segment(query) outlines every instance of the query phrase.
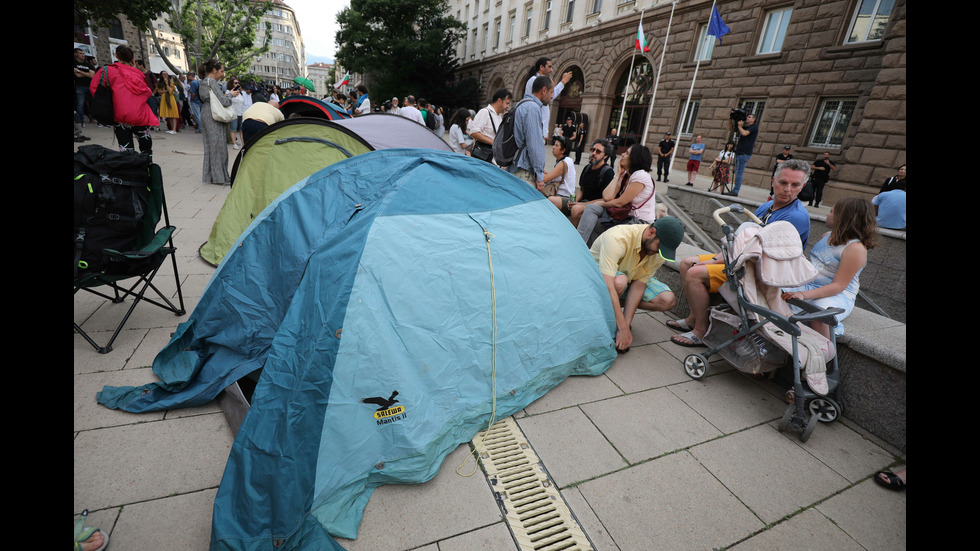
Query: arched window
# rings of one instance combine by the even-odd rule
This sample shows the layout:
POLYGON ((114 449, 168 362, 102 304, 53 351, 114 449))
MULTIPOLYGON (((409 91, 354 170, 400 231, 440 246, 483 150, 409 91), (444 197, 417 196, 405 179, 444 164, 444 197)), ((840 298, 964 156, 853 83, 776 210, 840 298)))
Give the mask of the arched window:
POLYGON ((651 100, 655 74, 649 62, 644 58, 637 58, 633 65, 632 77, 629 78, 629 62, 627 62, 616 86, 616 94, 609 122, 606 129, 606 135, 613 129, 619 128, 620 144, 620 150, 641 140, 644 127, 647 121, 648 108, 651 100), (629 80, 629 86, 627 90, 627 80, 629 80))
POLYGON ((109 28, 109 37, 113 39, 124 40, 122 25, 121 21, 117 18, 113 18, 113 22, 109 28))

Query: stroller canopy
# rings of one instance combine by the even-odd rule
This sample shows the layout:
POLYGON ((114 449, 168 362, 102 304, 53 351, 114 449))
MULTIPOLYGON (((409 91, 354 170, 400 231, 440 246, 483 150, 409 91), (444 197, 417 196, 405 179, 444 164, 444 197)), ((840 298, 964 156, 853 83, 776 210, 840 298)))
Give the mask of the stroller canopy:
POLYGON ((261 130, 237 157, 232 172, 233 187, 214 222, 208 240, 200 249, 201 258, 214 265, 218 265, 238 238, 259 213, 284 191, 309 175, 338 161, 370 151, 372 147, 353 132, 324 120, 305 118, 282 121, 261 130))
POLYGON ((363 154, 331 165, 290 188, 260 214, 216 272, 192 314, 154 361, 154 371, 163 382, 140 388, 105 388, 99 395, 100 403, 134 412, 203 404, 237 379, 263 366, 248 413, 238 433, 215 501, 212 532, 212 549, 271 549, 273 539, 286 539, 281 549, 325 549, 336 545, 328 534, 355 538, 362 511, 373 489, 383 483, 419 483, 434 477, 447 454, 487 425, 493 415, 499 418, 516 413, 570 375, 598 375, 613 363, 615 325, 606 288, 591 254, 567 219, 533 188, 488 163, 455 154, 423 150, 392 149, 363 154))

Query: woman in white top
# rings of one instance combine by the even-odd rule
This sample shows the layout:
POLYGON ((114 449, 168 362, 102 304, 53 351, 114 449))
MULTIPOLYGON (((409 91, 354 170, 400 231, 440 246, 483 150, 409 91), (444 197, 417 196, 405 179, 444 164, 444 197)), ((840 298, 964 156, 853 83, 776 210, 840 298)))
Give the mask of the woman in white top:
POLYGON ((470 140, 465 133, 464 129, 466 129, 471 118, 469 110, 465 108, 459 108, 450 121, 451 125, 449 135, 449 143, 453 151, 462 154, 468 154, 466 150, 470 140))
POLYGON ((547 183, 558 183, 555 195, 549 197, 550 201, 566 215, 570 215, 569 203, 571 196, 575 195, 576 179, 576 170, 572 160, 568 155, 572 143, 569 139, 559 135, 555 139, 552 152, 556 159, 555 167, 543 176, 543 181, 547 183))
POLYGON ((445 131, 443 109, 441 106, 436 109, 436 127, 434 131, 439 138, 443 138, 445 131))
POLYGON ((734 143, 730 141, 726 143, 725 149, 721 151, 709 169, 713 177, 713 181, 709 190, 710 192, 720 187, 723 193, 729 183, 729 176, 730 166, 734 159, 734 143))
POLYGON ((655 186, 649 173, 652 166, 652 154, 646 146, 634 143, 620 159, 619 175, 610 182, 603 191, 602 199, 586 204, 584 210, 580 207, 572 209, 572 219, 584 241, 588 243, 596 225, 600 222, 615 225, 625 223, 635 224, 644 223, 649 224, 655 222, 655 186), (630 207, 627 216, 623 219, 617 219, 608 208, 630 207))

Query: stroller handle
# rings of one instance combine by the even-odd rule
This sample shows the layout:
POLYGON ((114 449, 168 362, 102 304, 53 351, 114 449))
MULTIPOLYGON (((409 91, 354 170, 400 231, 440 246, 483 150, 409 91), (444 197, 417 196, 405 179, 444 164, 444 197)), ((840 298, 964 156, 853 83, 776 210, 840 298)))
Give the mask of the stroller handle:
POLYGON ((753 212, 744 209, 743 205, 736 203, 727 207, 723 207, 714 211, 712 216, 719 226, 725 226, 725 222, 720 216, 726 213, 731 212, 738 214, 745 214, 754 222, 760 225, 764 225, 762 221, 755 216, 753 212))

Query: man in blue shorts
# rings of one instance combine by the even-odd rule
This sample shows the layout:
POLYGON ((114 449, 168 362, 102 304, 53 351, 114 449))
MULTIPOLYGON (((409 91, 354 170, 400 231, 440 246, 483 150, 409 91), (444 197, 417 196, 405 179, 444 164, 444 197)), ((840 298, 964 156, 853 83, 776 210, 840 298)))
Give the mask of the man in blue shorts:
POLYGON ((608 289, 617 325, 616 347, 621 353, 628 351, 632 341, 630 325, 637 309, 664 311, 674 307, 675 297, 668 287, 652 276, 665 260, 674 261, 677 246, 681 243, 684 233, 683 223, 672 217, 660 217, 652 225, 626 224, 615 226, 604 232, 597 238, 590 249, 596 261, 608 289))
MULTIPOLYGON (((701 341, 708 328, 708 310, 710 303, 710 293, 717 292, 726 281, 723 258, 720 253, 716 255, 702 255, 685 258, 680 264, 679 269, 690 310, 686 319, 666 322, 669 327, 685 333, 671 337, 673 343, 686 347, 704 346, 701 341)), ((793 159, 779 164, 773 178, 773 199, 763 204, 755 211, 755 215, 766 224, 781 220, 789 221, 798 230, 804 250, 808 242, 810 227, 810 218, 806 209, 797 198, 809 176, 811 166, 803 160, 793 159)))

